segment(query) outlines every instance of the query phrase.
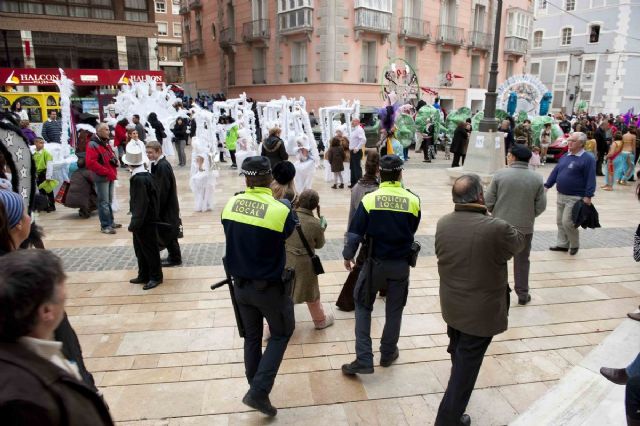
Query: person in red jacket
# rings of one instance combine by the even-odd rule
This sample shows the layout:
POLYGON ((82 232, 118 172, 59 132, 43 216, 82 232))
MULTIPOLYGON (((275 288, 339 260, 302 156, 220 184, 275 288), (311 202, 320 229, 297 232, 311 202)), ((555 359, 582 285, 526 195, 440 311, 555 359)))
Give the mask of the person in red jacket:
POLYGON ((91 140, 87 147, 86 156, 86 167, 95 174, 94 180, 97 196, 98 211, 101 227, 101 232, 107 234, 116 234, 115 230, 123 225, 115 223, 111 206, 112 205, 114 182, 117 177, 117 169, 119 162, 117 157, 109 144, 109 130, 108 125, 104 123, 100 123, 96 129, 96 134, 91 140))
POLYGON ((120 163, 125 152, 127 139, 127 133, 126 128, 129 123, 126 118, 122 118, 122 119, 118 121, 115 127, 114 145, 118 151, 118 156, 120 163))

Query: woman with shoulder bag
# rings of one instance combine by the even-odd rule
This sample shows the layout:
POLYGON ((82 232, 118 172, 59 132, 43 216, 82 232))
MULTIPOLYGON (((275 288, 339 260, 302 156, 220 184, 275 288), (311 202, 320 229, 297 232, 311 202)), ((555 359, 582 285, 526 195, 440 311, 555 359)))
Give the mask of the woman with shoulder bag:
POLYGON ((286 250, 287 254, 286 267, 295 269, 295 281, 292 301, 296 304, 306 302, 315 326, 317 330, 324 329, 334 324, 334 317, 331 313, 325 314, 320 298, 318 275, 324 272, 319 259, 315 254, 315 250, 323 247, 325 243, 324 233, 327 225, 324 217, 320 216, 319 197, 318 192, 308 188, 299 195, 295 210, 299 220, 299 224, 296 230, 286 241, 286 250), (319 218, 314 217, 313 210, 317 211, 319 218))

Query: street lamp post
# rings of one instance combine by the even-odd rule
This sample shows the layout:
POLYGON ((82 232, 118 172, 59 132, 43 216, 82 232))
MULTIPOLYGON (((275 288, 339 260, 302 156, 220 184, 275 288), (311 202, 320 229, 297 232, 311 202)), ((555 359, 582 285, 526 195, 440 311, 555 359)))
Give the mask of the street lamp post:
POLYGON ((496 0, 497 4, 496 19, 494 31, 494 39, 492 57, 492 61, 489 76, 488 89, 485 95, 484 115, 479 124, 479 132, 492 132, 498 130, 498 121, 495 116, 496 114, 497 94, 496 90, 497 88, 498 66, 499 48, 502 10, 502 0, 496 0))

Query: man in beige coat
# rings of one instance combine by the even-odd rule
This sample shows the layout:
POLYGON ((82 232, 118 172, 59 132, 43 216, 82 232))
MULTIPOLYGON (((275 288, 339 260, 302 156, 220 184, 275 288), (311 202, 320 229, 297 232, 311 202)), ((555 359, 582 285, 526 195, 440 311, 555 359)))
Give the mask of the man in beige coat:
POLYGON ((484 355, 493 336, 503 332, 507 329, 509 302, 509 292, 507 263, 509 259, 524 248, 525 238, 523 234, 503 220, 488 216, 481 181, 477 175, 470 174, 462 176, 455 181, 452 191, 455 211, 439 219, 436 230, 435 245, 440 281, 440 299, 442 315, 447 325, 447 333, 450 339, 448 348, 452 361, 451 375, 436 418, 436 426, 469 425, 471 421, 468 415, 464 414, 482 363, 484 355))

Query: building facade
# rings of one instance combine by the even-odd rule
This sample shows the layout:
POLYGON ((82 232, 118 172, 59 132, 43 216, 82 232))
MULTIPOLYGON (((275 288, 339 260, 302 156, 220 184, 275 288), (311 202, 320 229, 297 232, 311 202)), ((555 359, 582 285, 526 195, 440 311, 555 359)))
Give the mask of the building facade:
POLYGON ((181 56, 182 38, 182 20, 179 14, 180 4, 180 0, 155 0, 154 3, 157 28, 158 58, 159 67, 164 73, 166 82, 171 83, 184 83, 184 78, 183 64, 181 56))
POLYGON ((529 72, 537 76, 553 94, 551 112, 572 112, 577 103, 583 100, 589 104, 589 112, 619 113, 634 107, 638 110, 640 106, 640 28, 640 2, 636 0, 536 0, 534 29, 532 35, 530 49, 529 72))
POLYGON ((157 39, 153 0, 1 0, 0 5, 0 37, 7 47, 0 56, 0 63, 3 67, 20 68, 64 68, 157 70, 157 39))
MULTIPOLYGON (((447 0, 433 1, 411 0, 182 0, 180 11, 183 18, 183 55, 188 90, 193 96, 198 92, 225 92, 231 97, 243 92, 256 99, 265 100, 287 96, 304 96, 312 108, 339 103, 341 99, 360 99, 363 105, 379 106, 380 102, 385 70, 398 58, 405 60, 416 72, 420 86, 439 93, 444 108, 451 109, 467 106, 475 111, 483 107, 495 27, 495 2, 488 0, 447 0)), ((529 0, 505 0, 503 8, 499 65, 499 82, 511 75, 523 72, 533 19, 532 7, 529 0)), ((421 97, 432 98, 426 91, 421 97)))

